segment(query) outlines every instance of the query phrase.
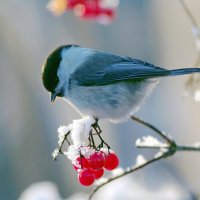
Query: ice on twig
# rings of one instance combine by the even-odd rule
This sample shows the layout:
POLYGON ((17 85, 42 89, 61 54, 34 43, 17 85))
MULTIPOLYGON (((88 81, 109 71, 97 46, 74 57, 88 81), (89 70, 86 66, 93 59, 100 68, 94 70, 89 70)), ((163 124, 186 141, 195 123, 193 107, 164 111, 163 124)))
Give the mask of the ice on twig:
POLYGON ((52 156, 54 160, 55 160, 59 153, 59 149, 57 148, 53 151, 52 156))
POLYGON ((58 142, 59 146, 61 146, 64 140, 67 133, 72 130, 72 125, 70 124, 67 126, 60 126, 58 129, 58 142))
POLYGON ((144 157, 143 155, 138 155, 136 158, 136 162, 135 166, 139 166, 145 164, 147 161, 144 157))
MULTIPOLYGON (((68 133, 72 133, 71 134, 72 145, 70 145, 67 151, 68 152, 63 152, 69 159, 73 161, 81 154, 86 157, 90 156, 93 152, 92 153, 90 148, 84 147, 86 140, 87 139, 88 139, 92 124, 95 122, 94 118, 88 116, 86 117, 81 119, 75 120, 70 124, 67 126, 60 126, 58 129, 58 144, 62 149, 62 146, 65 140, 68 133)), ((59 149, 55 149, 52 155, 55 160, 58 155, 59 151, 59 149)))
POLYGON ((67 152, 65 152, 65 154, 68 158, 68 159, 72 161, 72 163, 76 165, 77 167, 76 163, 76 159, 80 156, 80 154, 85 157, 88 158, 93 154, 94 154, 94 151, 96 150, 87 147, 85 146, 81 146, 81 147, 74 145, 70 145, 68 148, 67 152))
POLYGON ((138 138, 136 141, 136 146, 139 147, 156 147, 165 148, 169 146, 167 144, 160 141, 156 138, 151 136, 143 136, 142 138, 138 138))
POLYGON ((106 183, 108 180, 107 178, 103 177, 95 181, 95 186, 99 186, 106 183))
POLYGON ((162 156, 169 151, 167 148, 161 148, 160 151, 159 151, 155 154, 154 158, 157 158, 162 156))
POLYGON ((78 147, 74 145, 70 145, 68 148, 67 152, 64 154, 67 156, 69 160, 75 161, 78 156, 80 155, 80 151, 78 147))
POLYGON ((88 116, 86 117, 81 119, 75 120, 73 120, 71 134, 71 138, 73 142, 76 146, 80 146, 85 144, 85 140, 88 138, 90 130, 91 130, 91 126, 94 122, 94 118, 88 116))
POLYGON ((112 171, 112 175, 114 176, 118 176, 123 174, 124 173, 124 169, 120 167, 117 168, 113 170, 112 171))
POLYGON ((94 122, 94 119, 91 117, 86 117, 81 119, 75 120, 73 120, 73 123, 68 125, 69 126, 60 126, 58 129, 58 142, 59 146, 61 146, 64 140, 67 133, 70 132, 71 132, 71 138, 74 145, 79 146, 84 145, 86 139, 88 138, 90 130, 91 130, 91 126, 94 122))

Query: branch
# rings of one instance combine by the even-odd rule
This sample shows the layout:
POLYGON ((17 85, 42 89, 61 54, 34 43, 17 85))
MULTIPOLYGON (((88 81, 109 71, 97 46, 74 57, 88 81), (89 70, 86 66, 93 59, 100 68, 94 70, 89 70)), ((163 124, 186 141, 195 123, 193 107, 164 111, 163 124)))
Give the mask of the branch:
POLYGON ((162 154, 148 161, 143 164, 136 166, 131 167, 133 168, 129 168, 123 171, 124 172, 120 174, 113 177, 111 177, 107 179, 106 180, 105 182, 99 185, 95 188, 94 189, 90 195, 89 198, 89 200, 91 200, 95 193, 101 188, 105 185, 106 185, 111 182, 115 180, 131 173, 140 169, 144 167, 161 159, 167 156, 164 154, 162 154))
POLYGON ((168 143, 172 143, 174 142, 172 138, 171 140, 169 136, 165 136, 167 135, 162 131, 157 128, 151 124, 143 120, 142 119, 132 115, 133 116, 130 116, 132 120, 133 120, 143 125, 152 130, 156 133, 162 138, 168 142, 168 143))
POLYGON ((151 124, 135 116, 131 116, 131 119, 147 127, 152 130, 160 136, 166 143, 157 142, 159 140, 156 140, 156 144, 157 145, 153 145, 146 140, 145 141, 140 140, 140 142, 136 142, 136 146, 139 148, 155 148, 159 149, 159 151, 157 155, 153 158, 148 161, 146 161, 141 164, 137 165, 137 164, 131 168, 129 168, 125 170, 121 173, 107 179, 102 183, 96 186, 89 196, 89 200, 91 200, 95 193, 101 188, 111 182, 117 179, 134 172, 144 167, 162 159, 173 155, 178 151, 200 151, 200 144, 196 144, 191 146, 177 145, 173 139, 172 139, 163 132, 151 124))

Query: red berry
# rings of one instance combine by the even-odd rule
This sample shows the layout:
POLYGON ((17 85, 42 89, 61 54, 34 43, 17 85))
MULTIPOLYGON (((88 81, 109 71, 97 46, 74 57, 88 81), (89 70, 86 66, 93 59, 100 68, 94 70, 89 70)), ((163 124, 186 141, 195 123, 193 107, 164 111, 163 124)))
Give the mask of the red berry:
POLYGON ((93 171, 95 178, 96 179, 98 179, 103 176, 104 172, 104 171, 103 167, 102 169, 96 170, 93 171))
POLYGON ((73 166, 75 170, 82 169, 87 169, 91 166, 90 165, 88 161, 85 157, 81 156, 82 157, 78 157, 73 165, 73 166))
POLYGON ((89 186, 92 185, 95 179, 95 176, 92 170, 86 169, 81 169, 83 170, 79 170, 78 173, 78 178, 80 183, 85 186, 89 186))
POLYGON ((117 168, 117 167, 119 163, 119 159, 117 155, 113 152, 112 152, 106 156, 105 160, 105 164, 104 168, 108 170, 112 170, 116 168, 117 168))
POLYGON ((90 168, 94 170, 98 170, 103 168, 105 164, 105 158, 104 153, 100 152, 96 152, 90 156, 88 160, 90 165, 90 168))

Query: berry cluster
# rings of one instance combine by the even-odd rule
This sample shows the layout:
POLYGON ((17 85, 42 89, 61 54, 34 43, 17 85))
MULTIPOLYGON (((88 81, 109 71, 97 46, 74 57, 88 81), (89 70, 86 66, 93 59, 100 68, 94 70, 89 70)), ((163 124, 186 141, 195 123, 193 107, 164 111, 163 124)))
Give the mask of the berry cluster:
MULTIPOLYGON (((113 151, 109 150, 103 150, 104 149, 97 151, 98 150, 92 151, 92 153, 88 156, 86 158, 86 155, 80 154, 73 163, 74 170, 75 169, 78 173, 78 179, 81 184, 85 186, 89 186, 92 185, 95 180, 98 179, 103 176, 104 172, 104 169, 108 170, 112 170, 118 167, 119 161, 118 157, 113 151)), ((88 150, 90 150, 89 148, 88 146, 88 150)))
POLYGON ((72 10, 76 16, 80 17, 82 19, 88 19, 95 20, 101 23, 109 23, 114 18, 116 7, 118 4, 119 0, 51 0, 51 1, 48 6, 49 10, 55 13, 56 14, 60 14, 64 12, 66 10, 72 10))

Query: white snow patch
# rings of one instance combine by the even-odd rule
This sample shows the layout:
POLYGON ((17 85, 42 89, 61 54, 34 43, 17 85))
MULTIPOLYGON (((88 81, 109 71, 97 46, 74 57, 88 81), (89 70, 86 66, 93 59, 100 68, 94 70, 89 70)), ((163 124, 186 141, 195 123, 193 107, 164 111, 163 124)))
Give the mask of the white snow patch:
POLYGON ((123 174, 124 173, 124 169, 120 167, 118 168, 117 168, 113 170, 112 171, 112 175, 115 176, 119 176, 123 174))
POLYGON ((156 138, 151 136, 143 136, 142 138, 138 138, 136 141, 136 146, 141 147, 157 147, 164 148, 169 146, 167 144, 160 141, 156 138))
POLYGON ((54 160, 55 160, 59 153, 59 149, 57 148, 53 151, 52 156, 54 160))
POLYGON ((99 186, 107 182, 109 180, 107 178, 103 177, 101 178, 97 180, 96 180, 94 184, 97 186, 99 186))
POLYGON ((75 145, 70 145, 68 148, 67 152, 65 152, 65 154, 68 158, 68 159, 72 161, 72 165, 73 164, 77 166, 77 164, 76 160, 80 155, 80 154, 85 157, 88 158, 93 154, 94 154, 95 150, 88 147, 84 146, 79 147, 75 145))
POLYGON ((143 155, 138 155, 136 158, 136 162, 135 166, 139 166, 145 164, 147 161, 144 157, 143 155))
POLYGON ((73 142, 73 144, 77 146, 81 146, 85 144, 85 140, 88 138, 90 130, 91 130, 91 126, 94 122, 94 118, 88 116, 86 117, 81 119, 75 120, 73 120, 71 134, 71 138, 73 142))
POLYGON ((60 126, 58 129, 58 142, 59 146, 61 146, 67 133, 72 130, 72 124, 67 125, 69 126, 60 126))

